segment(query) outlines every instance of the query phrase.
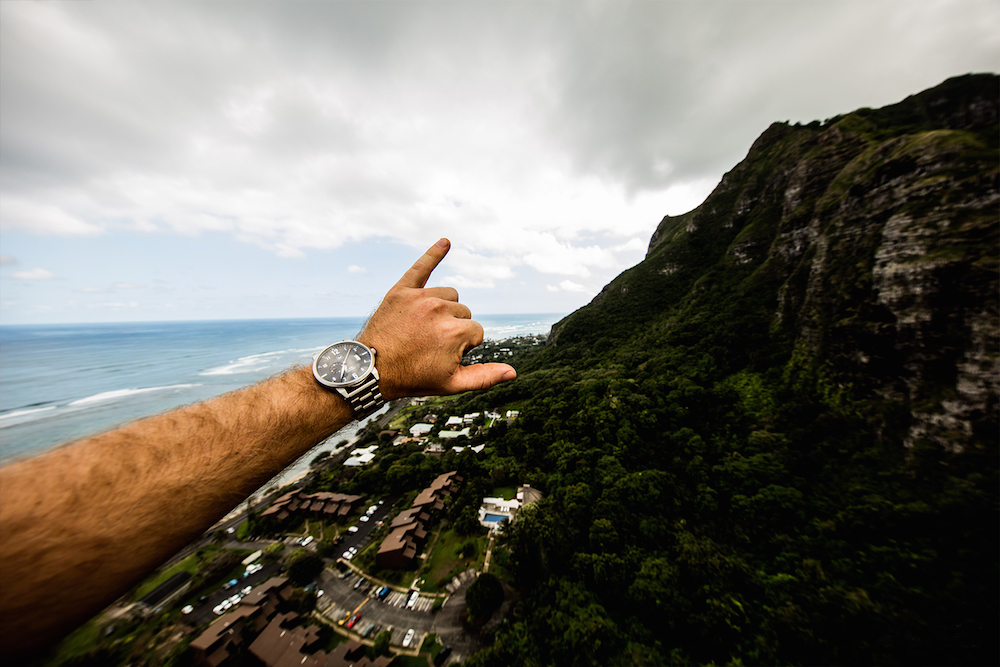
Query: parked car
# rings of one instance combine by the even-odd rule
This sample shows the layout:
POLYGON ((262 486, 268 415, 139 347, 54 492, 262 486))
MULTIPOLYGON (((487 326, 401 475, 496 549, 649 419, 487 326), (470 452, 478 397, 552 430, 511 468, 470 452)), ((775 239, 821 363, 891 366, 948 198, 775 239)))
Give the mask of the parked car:
POLYGON ((195 608, 191 605, 187 605, 183 607, 182 606, 181 613, 186 615, 192 613, 194 609, 195 608))
POLYGON ((404 638, 402 645, 404 647, 409 647, 410 644, 413 638, 415 633, 414 629, 409 629, 404 638))
POLYGON ((347 626, 349 629, 354 627, 361 618, 361 612, 357 612, 351 619, 347 624, 347 626))
POLYGON ((409 597, 407 598, 406 607, 408 609, 412 609, 414 606, 419 596, 418 591, 413 590, 409 592, 409 597))

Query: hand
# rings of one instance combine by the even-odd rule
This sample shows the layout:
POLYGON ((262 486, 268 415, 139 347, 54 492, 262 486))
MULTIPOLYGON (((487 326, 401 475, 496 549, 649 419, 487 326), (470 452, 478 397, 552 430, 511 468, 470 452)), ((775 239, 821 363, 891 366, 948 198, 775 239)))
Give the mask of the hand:
POLYGON ((516 377, 516 371, 509 365, 494 363, 462 366, 461 361, 465 351, 483 342, 483 327, 471 318, 471 310, 459 302, 457 290, 450 287, 424 288, 432 272, 451 248, 448 239, 441 239, 420 258, 389 291, 376 311, 369 320, 358 340, 376 350, 376 364, 380 377, 380 390, 387 400, 408 396, 445 395, 487 388, 516 377))

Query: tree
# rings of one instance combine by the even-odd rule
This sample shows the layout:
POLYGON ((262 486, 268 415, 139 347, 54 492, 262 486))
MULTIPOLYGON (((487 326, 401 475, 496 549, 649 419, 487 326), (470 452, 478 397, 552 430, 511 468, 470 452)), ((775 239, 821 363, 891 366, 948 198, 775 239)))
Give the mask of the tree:
POLYGON ((477 623, 487 621, 502 603, 504 598, 504 592, 501 582, 496 576, 489 573, 482 573, 476 581, 471 584, 466 594, 466 604, 470 621, 477 623))
POLYGON ((389 650, 391 635, 391 633, 387 631, 381 631, 376 637, 373 643, 373 648, 375 656, 389 655, 389 650))
POLYGON ((303 550, 293 556, 287 571, 289 579, 298 586, 305 586, 316 578, 324 568, 324 561, 317 555, 303 550))

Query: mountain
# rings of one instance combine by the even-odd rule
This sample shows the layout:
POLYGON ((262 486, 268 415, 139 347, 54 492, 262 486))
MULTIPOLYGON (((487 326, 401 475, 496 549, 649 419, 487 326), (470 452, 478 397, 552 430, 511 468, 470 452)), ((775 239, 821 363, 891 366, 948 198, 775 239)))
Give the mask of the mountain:
POLYGON ((495 634, 492 646, 469 659, 468 665, 832 664, 997 664, 998 469, 1000 174, 1000 79, 991 73, 957 77, 886 108, 864 109, 809 125, 774 123, 700 207, 686 214, 662 219, 644 260, 609 283, 591 303, 554 326, 547 346, 520 364, 518 381, 463 399, 468 409, 505 405, 522 415, 487 451, 491 479, 526 481, 547 494, 508 531, 496 558, 520 591, 520 601, 495 634))

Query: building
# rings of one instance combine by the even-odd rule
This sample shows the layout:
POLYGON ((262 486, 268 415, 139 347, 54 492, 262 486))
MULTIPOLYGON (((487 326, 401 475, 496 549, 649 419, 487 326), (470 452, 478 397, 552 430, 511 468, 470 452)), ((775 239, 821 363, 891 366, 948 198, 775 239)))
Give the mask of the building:
POLYGON ((514 499, 508 500, 501 498, 484 498, 479 511, 479 520, 481 525, 495 532, 505 519, 512 524, 517 515, 524 507, 541 499, 542 495, 539 490, 531 488, 529 484, 518 488, 514 499))
POLYGON ((192 641, 190 645, 196 664, 206 667, 217 667, 224 666, 228 659, 243 646, 245 636, 260 633, 277 613, 277 606, 285 600, 292 587, 289 581, 283 577, 275 577, 258 586, 249 594, 243 598, 235 608, 217 619, 209 628, 192 641))
POLYGON ((430 423, 417 423, 410 427, 409 431, 412 437, 417 437, 421 435, 425 435, 431 431, 433 427, 430 423))
POLYGON ((379 567, 390 568, 399 568, 404 567, 411 563, 424 546, 428 534, 426 527, 430 520, 431 516, 420 508, 412 508, 402 512, 394 518, 390 526, 390 532, 381 544, 376 556, 376 561, 379 567))
POLYGON ((451 439, 456 438, 462 436, 469 437, 471 432, 471 427, 467 427, 463 429, 458 431, 453 430, 443 431, 438 432, 438 437, 442 439, 451 439))
POLYGON ((288 492, 276 500, 268 509, 261 513, 261 518, 273 517, 281 522, 292 516, 335 520, 348 516, 362 497, 337 493, 322 492, 307 494, 300 489, 288 492))
POLYGON ((439 476, 413 500, 412 507, 422 507, 431 513, 443 510, 444 506, 443 500, 454 493, 463 479, 456 470, 439 476))
POLYGON ((317 649, 320 642, 319 629, 315 626, 293 627, 299 617, 293 613, 276 616, 250 646, 250 651, 265 667, 388 667, 392 657, 380 657, 370 661, 365 655, 365 646, 356 641, 350 641, 339 645, 330 653, 317 649))
POLYGON ((380 447, 377 445, 373 445, 366 448, 358 448, 352 451, 350 457, 345 460, 343 465, 350 467, 358 467, 366 465, 374 459, 375 451, 380 447))
POLYGON ((427 527, 436 513, 444 509, 444 499, 454 493, 463 479, 455 470, 438 476, 434 481, 415 498, 411 508, 402 512, 394 518, 390 526, 390 532, 381 544, 376 556, 376 562, 380 567, 391 568, 405 567, 412 563, 424 546, 428 532, 427 527))

